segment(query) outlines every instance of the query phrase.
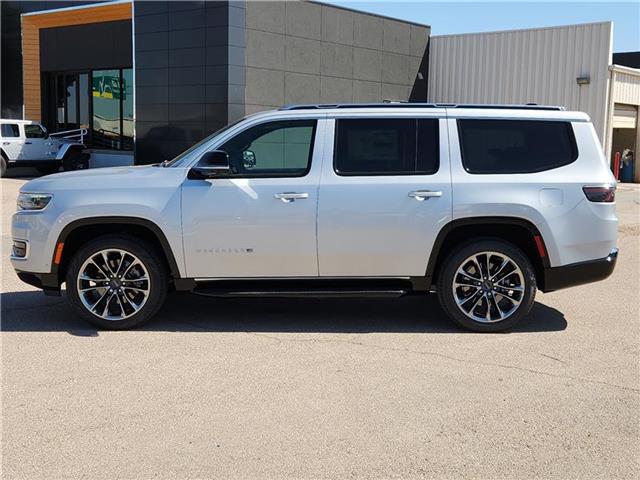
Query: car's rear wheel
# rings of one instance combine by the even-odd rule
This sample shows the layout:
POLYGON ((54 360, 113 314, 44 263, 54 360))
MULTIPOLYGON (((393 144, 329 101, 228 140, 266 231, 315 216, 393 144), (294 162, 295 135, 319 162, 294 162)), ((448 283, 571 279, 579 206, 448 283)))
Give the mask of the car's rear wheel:
POLYGON ((470 330, 482 332, 497 332, 510 329, 522 319, 530 310, 535 299, 536 283, 535 274, 531 263, 521 250, 509 243, 497 240, 483 240, 470 243, 456 250, 445 260, 438 279, 438 295, 441 305, 452 320, 458 324, 470 330))
POLYGON ((7 169, 7 162, 4 156, 4 152, 0 157, 0 177, 5 177, 7 169))
POLYGON ((51 174, 56 173, 59 171, 60 166, 58 165, 52 165, 50 166, 45 166, 37 167, 37 171, 42 175, 47 175, 51 174))
POLYGON ((88 168, 88 163, 85 155, 79 149, 73 149, 67 153, 63 160, 63 165, 64 171, 71 171, 84 169, 88 168))
POLYGON ((168 276, 163 260, 152 246, 124 235, 109 235, 92 240, 75 254, 69 265, 66 277, 67 296, 75 309, 84 319, 102 328, 109 329, 125 329, 137 326, 150 319, 161 307, 165 300, 168 287, 168 276))

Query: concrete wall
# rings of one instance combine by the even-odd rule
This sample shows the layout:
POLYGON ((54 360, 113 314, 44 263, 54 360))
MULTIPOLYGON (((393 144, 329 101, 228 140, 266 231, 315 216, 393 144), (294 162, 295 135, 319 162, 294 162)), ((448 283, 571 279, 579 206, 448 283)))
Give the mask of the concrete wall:
POLYGON ((424 101, 426 97, 426 53, 430 27, 400 21, 312 2, 300 1, 248 1, 246 5, 246 87, 245 94, 246 114, 296 103, 373 102, 387 99, 424 101), (416 79, 419 71, 424 75, 422 80, 416 79))
POLYGON ((601 141, 605 139, 609 77, 608 67, 612 57, 612 22, 597 23, 547 28, 471 34, 436 36, 431 38, 428 97, 430 101, 453 103, 532 103, 562 105, 570 109, 589 113, 601 141), (588 75, 591 82, 587 85, 578 85, 575 78, 588 75))

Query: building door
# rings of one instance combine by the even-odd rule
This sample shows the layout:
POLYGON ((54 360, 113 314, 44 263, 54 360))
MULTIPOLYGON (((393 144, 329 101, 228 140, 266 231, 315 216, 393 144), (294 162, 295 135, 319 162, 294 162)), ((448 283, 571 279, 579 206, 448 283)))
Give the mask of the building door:
POLYGON ((58 132, 89 127, 89 102, 90 96, 88 72, 65 72, 61 73, 49 73, 44 76, 44 88, 46 92, 44 110, 44 123, 51 132, 58 132))
POLYGON ((616 103, 614 107, 614 112, 612 126, 612 166, 614 166, 616 156, 619 156, 619 166, 618 177, 621 182, 630 182, 637 181, 638 177, 637 145, 636 144, 638 136, 638 110, 636 106, 616 103))

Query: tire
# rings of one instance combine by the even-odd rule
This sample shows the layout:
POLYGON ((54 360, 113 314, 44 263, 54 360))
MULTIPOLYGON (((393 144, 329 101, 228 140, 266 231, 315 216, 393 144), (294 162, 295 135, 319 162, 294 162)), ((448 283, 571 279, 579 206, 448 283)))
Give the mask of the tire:
POLYGON ((0 178, 4 178, 6 174, 7 168, 7 162, 3 154, 0 158, 0 178))
POLYGON ((59 171, 60 165, 55 165, 57 166, 49 166, 37 167, 37 170, 42 176, 51 174, 56 173, 59 171))
POLYGON ((536 280, 534 270, 527 256, 518 248, 510 243, 499 240, 486 239, 474 241, 462 246, 450 254, 445 260, 438 276, 437 292, 441 306, 450 318, 457 324, 467 329, 478 332, 499 332, 508 330, 514 326, 528 314, 534 302, 536 290, 536 280), (489 256, 489 276, 485 275, 487 255, 489 256))
POLYGON ((147 243, 126 235, 114 234, 97 238, 80 248, 73 257, 68 267, 66 277, 67 296, 72 306, 81 318, 103 329, 116 330, 128 329, 139 326, 154 316, 164 304, 168 289, 168 274, 163 259, 153 246, 147 243), (109 270, 102 254, 105 250, 109 265, 109 270), (99 281, 89 281, 87 277, 99 281), (115 278, 108 280, 113 273, 115 278), (86 279, 79 278, 82 273, 86 279))
POLYGON ((63 165, 64 171, 71 171, 84 169, 88 168, 87 161, 84 154, 80 150, 76 149, 71 149, 65 156, 63 160, 63 165))

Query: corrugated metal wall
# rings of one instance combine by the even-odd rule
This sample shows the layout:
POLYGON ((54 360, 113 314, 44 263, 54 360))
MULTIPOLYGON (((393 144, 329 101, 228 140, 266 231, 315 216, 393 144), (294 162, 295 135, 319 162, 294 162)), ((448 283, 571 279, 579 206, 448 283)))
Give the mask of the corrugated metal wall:
POLYGON ((633 105, 640 105, 640 70, 627 69, 623 67, 616 66, 615 71, 613 93, 613 101, 617 103, 621 103, 633 105))
POLYGON ((596 23, 558 27, 485 33, 438 36, 431 36, 428 90, 428 101, 451 103, 522 103, 533 102, 542 104, 565 105, 567 109, 584 111, 590 115, 601 140, 605 139, 605 128, 609 74, 608 69, 612 55, 612 22, 596 23), (590 76, 590 85, 578 85, 576 79, 580 76, 590 76))

